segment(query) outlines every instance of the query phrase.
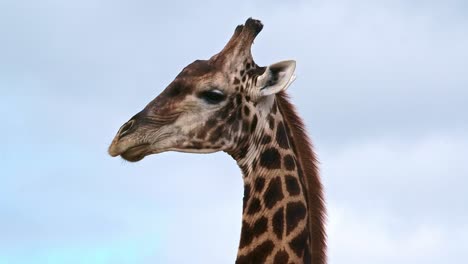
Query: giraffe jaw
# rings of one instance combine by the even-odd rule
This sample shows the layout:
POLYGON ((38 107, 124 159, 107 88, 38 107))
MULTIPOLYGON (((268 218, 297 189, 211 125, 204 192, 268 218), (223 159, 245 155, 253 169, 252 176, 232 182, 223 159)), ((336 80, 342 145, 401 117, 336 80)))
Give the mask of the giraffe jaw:
POLYGON ((125 160, 131 162, 137 162, 141 160, 145 157, 154 154, 156 154, 167 151, 171 151, 185 153, 190 153, 207 154, 217 152, 221 149, 190 149, 172 148, 165 150, 157 150, 151 149, 151 144, 142 144, 135 146, 131 147, 120 153, 114 152, 109 151, 109 153, 112 157, 121 156, 125 160))
POLYGON ((128 161, 132 162, 136 162, 142 160, 143 158, 151 153, 149 148, 150 144, 143 144, 135 146, 129 148, 123 152, 119 154, 122 158, 128 161))
POLYGON ((147 155, 151 153, 149 148, 150 144, 146 143, 136 145, 132 146, 122 146, 122 144, 117 144, 113 143, 109 148, 109 155, 113 157, 121 156, 124 159, 131 162, 136 162, 142 159, 147 155))

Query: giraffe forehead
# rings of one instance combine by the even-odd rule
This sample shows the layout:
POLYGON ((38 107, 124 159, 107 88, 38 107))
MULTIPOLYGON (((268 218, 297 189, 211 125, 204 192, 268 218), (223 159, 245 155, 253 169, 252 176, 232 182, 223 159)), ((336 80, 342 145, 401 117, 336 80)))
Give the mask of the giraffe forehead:
POLYGON ((160 97, 167 99, 178 100, 184 99, 186 95, 191 94, 196 91, 198 87, 212 86, 214 80, 218 79, 213 67, 210 66, 203 63, 204 64, 193 65, 193 63, 188 66, 175 78, 173 82, 169 84, 167 88, 161 93, 160 97))
POLYGON ((167 91, 168 95, 175 95, 191 93, 201 89, 203 90, 211 88, 217 88, 221 90, 229 90, 232 88, 229 81, 233 73, 227 70, 225 66, 218 61, 208 60, 197 60, 184 68, 176 77, 172 83, 168 86, 167 91))
POLYGON ((215 64, 212 62, 208 60, 195 60, 195 61, 185 67, 177 77, 178 78, 188 78, 201 77, 207 74, 219 71, 219 67, 215 64))

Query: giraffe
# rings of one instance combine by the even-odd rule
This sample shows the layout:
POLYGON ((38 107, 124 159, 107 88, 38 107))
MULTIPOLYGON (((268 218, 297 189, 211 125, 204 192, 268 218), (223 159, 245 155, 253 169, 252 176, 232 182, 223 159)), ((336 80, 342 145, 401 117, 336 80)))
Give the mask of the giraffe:
POLYGON ((325 208, 321 181, 318 172, 316 157, 301 120, 285 92, 295 78, 295 60, 277 62, 267 67, 259 67, 252 58, 251 47, 255 38, 264 26, 260 21, 250 18, 242 25, 237 26, 233 35, 222 50, 208 60, 197 60, 185 67, 165 90, 119 129, 108 150, 111 157, 120 156, 127 161, 136 162, 148 155, 169 151, 196 153, 208 153, 224 151, 235 159, 242 173, 244 188, 241 235, 236 263, 299 263, 326 264, 325 208))

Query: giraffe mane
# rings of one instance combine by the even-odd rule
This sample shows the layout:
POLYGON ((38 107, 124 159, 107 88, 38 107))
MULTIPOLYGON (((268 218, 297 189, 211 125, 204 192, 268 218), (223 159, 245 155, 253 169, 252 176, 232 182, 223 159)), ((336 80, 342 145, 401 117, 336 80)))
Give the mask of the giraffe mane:
POLYGON ((306 189, 306 198, 308 203, 310 235, 312 258, 312 263, 321 264, 326 263, 326 244, 325 221, 326 216, 325 205, 323 194, 323 187, 320 181, 316 155, 312 149, 312 144, 306 132, 305 126, 302 120, 298 115, 294 105, 289 102, 289 96, 284 92, 279 92, 276 97, 277 103, 285 121, 290 129, 290 136, 292 136, 292 146, 298 157, 302 170, 302 183, 306 189))

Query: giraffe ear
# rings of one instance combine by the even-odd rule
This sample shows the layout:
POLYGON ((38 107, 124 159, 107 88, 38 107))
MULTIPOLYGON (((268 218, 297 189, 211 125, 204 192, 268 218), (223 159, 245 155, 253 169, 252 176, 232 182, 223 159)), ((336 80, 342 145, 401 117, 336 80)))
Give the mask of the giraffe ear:
POLYGON ((282 61, 271 65, 267 67, 265 71, 262 75, 258 77, 257 81, 257 85, 259 89, 260 96, 266 96, 278 93, 278 92, 286 90, 296 77, 294 73, 296 65, 296 62, 293 60, 289 60, 285 61, 282 61))

